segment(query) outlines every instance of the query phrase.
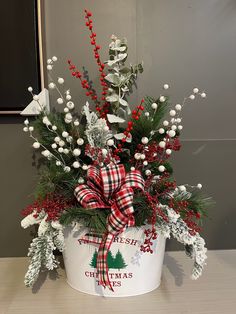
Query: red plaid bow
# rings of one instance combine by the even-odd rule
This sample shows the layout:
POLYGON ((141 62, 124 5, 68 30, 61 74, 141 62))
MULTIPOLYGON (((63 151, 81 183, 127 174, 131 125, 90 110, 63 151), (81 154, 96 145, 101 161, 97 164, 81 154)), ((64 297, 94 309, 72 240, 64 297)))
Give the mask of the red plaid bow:
MULTIPOLYGON (((99 246, 97 262, 97 268, 100 284, 105 287, 107 286, 113 291, 108 274, 107 255, 114 238, 118 234, 125 230, 125 227, 134 226, 135 222, 133 214, 134 210, 132 205, 133 201, 134 188, 144 190, 144 181, 139 171, 137 170, 133 170, 127 174, 123 165, 117 165, 113 164, 99 169, 91 165, 87 173, 87 184, 81 184, 76 187, 75 191, 75 195, 80 204, 85 208, 91 209, 100 208, 110 208, 112 213, 108 216, 107 223, 107 232, 104 234, 99 246)), ((97 238, 94 238, 89 241, 97 243, 97 238)))

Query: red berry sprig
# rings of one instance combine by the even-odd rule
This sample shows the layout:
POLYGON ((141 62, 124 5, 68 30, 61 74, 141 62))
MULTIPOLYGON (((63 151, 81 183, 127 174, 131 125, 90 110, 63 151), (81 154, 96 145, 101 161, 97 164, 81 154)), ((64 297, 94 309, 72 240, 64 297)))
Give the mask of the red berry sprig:
POLYGON ((132 120, 128 121, 127 127, 123 133, 124 133, 124 137, 122 138, 122 142, 125 143, 128 137, 129 138, 130 136, 130 132, 132 131, 135 121, 139 120, 139 119, 141 115, 143 110, 144 110, 144 106, 142 104, 144 103, 144 99, 142 99, 140 105, 137 106, 135 110, 132 111, 132 120))
POLYGON ((81 73, 76 67, 74 64, 72 64, 71 60, 68 60, 69 68, 69 69, 71 72, 72 76, 79 79, 81 84, 82 88, 87 90, 86 92, 86 96, 90 97, 95 103, 97 108, 98 106, 99 108, 100 103, 97 98, 98 98, 96 93, 92 88, 89 83, 86 79, 83 79, 83 77, 81 73))
POLYGON ((91 12, 85 9, 85 17, 86 21, 85 25, 87 26, 90 31, 90 37, 91 41, 90 42, 93 47, 94 45, 94 57, 97 63, 99 69, 100 75, 100 81, 102 88, 102 93, 100 101, 106 103, 101 107, 97 106, 96 109, 100 114, 104 118, 109 111, 107 109, 109 105, 110 104, 105 101, 108 88, 107 84, 105 81, 105 77, 106 75, 104 71, 105 65, 101 60, 100 56, 99 51, 101 48, 101 46, 97 44, 96 39, 96 34, 93 30, 93 22, 91 18, 92 14, 91 12))

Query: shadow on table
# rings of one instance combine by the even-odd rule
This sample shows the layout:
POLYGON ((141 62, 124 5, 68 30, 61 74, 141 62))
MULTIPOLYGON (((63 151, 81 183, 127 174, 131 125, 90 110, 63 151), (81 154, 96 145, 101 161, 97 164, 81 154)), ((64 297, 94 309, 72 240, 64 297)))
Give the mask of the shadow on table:
POLYGON ((56 269, 53 269, 55 270, 41 272, 37 280, 32 288, 32 293, 34 294, 38 293, 38 292, 41 288, 47 279, 48 277, 49 279, 54 281, 58 279, 59 277, 59 275, 56 269))
POLYGON ((183 266, 179 264, 176 259, 168 254, 166 251, 163 264, 167 267, 169 271, 172 275, 174 277, 176 286, 181 286, 183 283, 184 272, 182 267, 183 266))

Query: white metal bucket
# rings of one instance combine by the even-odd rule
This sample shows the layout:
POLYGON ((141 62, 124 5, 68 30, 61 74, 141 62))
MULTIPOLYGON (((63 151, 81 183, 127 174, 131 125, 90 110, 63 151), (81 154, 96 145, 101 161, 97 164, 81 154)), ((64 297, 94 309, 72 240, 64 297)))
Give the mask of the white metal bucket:
POLYGON ((127 229, 126 231, 117 236, 111 246, 108 258, 109 276, 114 292, 108 289, 98 285, 98 280, 96 277, 96 252, 98 249, 98 245, 85 243, 82 239, 87 230, 74 231, 70 228, 65 228, 65 249, 63 254, 68 284, 73 288, 82 292, 93 295, 97 295, 109 297, 123 297, 139 295, 149 292, 155 289, 160 285, 162 268, 165 248, 165 239, 159 233, 157 239, 153 241, 153 253, 144 253, 140 251, 140 246, 143 242, 145 238, 144 231, 145 228, 136 228, 132 227, 127 229))

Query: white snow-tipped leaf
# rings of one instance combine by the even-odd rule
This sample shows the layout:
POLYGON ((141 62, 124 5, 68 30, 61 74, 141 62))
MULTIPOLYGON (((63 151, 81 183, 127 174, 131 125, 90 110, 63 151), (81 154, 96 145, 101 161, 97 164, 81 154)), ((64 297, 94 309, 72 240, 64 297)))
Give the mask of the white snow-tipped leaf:
POLYGON ((126 58, 127 57, 127 53, 119 53, 118 56, 118 60, 120 61, 126 58))
POLYGON ((125 137, 124 133, 118 133, 113 136, 118 140, 121 140, 125 137))
MULTIPOLYGON (((126 137, 124 134, 125 133, 118 133, 113 136, 118 140, 121 140, 126 137)), ((126 142, 130 143, 132 140, 132 136, 130 133, 130 137, 128 137, 126 138, 126 142)))
POLYGON ((119 101, 121 105, 126 107, 129 106, 127 101, 123 100, 125 99, 120 98, 119 101))
POLYGON ((117 102, 119 100, 119 96, 117 94, 113 94, 111 95, 106 97, 106 101, 111 102, 117 102))
POLYGON ((119 46, 121 47, 116 47, 111 50, 117 51, 121 51, 122 52, 126 50, 128 48, 125 46, 119 46))
POLYGON ((124 123, 125 121, 125 120, 115 115, 111 114, 107 114, 108 121, 111 123, 124 123))

